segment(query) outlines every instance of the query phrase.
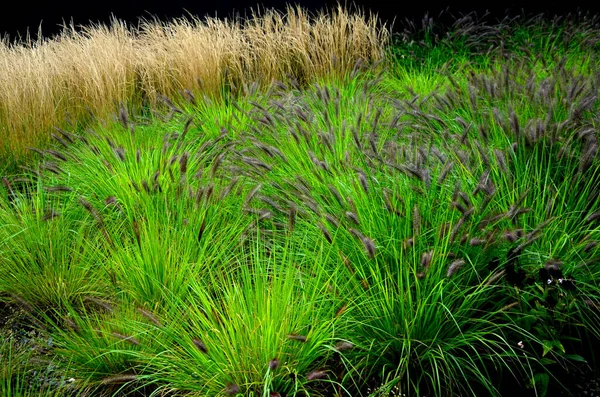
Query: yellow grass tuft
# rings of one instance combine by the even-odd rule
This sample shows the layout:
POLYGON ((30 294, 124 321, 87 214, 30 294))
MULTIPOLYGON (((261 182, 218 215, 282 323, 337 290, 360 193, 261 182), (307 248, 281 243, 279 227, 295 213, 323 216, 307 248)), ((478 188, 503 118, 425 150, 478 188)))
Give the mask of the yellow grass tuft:
POLYGON ((338 5, 335 9, 311 15, 301 8, 288 6, 285 13, 269 10, 260 15, 254 12, 248 20, 192 19, 175 19, 171 23, 143 20, 134 28, 114 18, 109 25, 91 25, 76 29, 73 25, 65 26, 60 34, 51 39, 24 40, 12 43, 6 39, 0 40, 0 139, 0 162, 23 160, 27 154, 26 147, 39 147, 47 144, 54 127, 68 127, 67 120, 80 126, 89 121, 91 113, 100 118, 117 112, 121 103, 127 103, 130 109, 138 110, 143 106, 153 106, 161 95, 177 98, 184 89, 214 98, 221 96, 225 84, 236 91, 249 82, 259 81, 263 87, 277 80, 286 81, 290 76, 304 84, 330 76, 341 77, 349 75, 358 59, 374 64, 383 58, 390 31, 371 14, 368 19, 361 11, 352 13, 338 5))

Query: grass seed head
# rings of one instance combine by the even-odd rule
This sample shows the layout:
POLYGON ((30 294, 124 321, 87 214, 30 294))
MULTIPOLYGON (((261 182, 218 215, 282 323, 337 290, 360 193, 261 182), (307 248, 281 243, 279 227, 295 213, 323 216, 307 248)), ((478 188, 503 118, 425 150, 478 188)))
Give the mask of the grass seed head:
POLYGON ((358 216, 354 213, 350 211, 346 211, 345 214, 348 219, 353 223, 356 225, 360 225, 360 222, 358 216))
POLYGON ((321 379, 327 377, 327 373, 326 370, 322 369, 318 369, 320 370, 315 370, 310 372, 307 376, 307 380, 310 381, 321 379))
POLYGON ((279 367, 280 362, 278 358, 274 358, 269 361, 269 365, 268 366, 271 371, 273 371, 279 367))
POLYGON ((337 219, 333 216, 329 214, 326 214, 324 215, 327 222, 335 229, 339 228, 339 223, 337 219))
POLYGON ((302 335, 294 334, 289 334, 287 337, 292 340, 298 341, 303 343, 307 342, 307 337, 302 335))
POLYGON ((114 332, 112 332, 111 335, 118 339, 122 340, 136 346, 138 346, 141 344, 140 343, 135 337, 126 335, 120 333, 114 332))
POLYGON ((121 384, 137 381, 138 380, 138 376, 133 374, 123 374, 121 375, 116 375, 103 378, 100 382, 102 385, 106 385, 121 384))
POLYGON ((464 259, 457 259, 450 264, 447 270, 446 277, 450 277, 454 274, 466 263, 464 259))
POLYGON ((370 259, 374 259, 376 251, 376 247, 374 241, 371 239, 365 236, 361 237, 361 241, 370 259))
POLYGON ((296 223, 297 213, 297 208, 295 203, 291 202, 290 207, 288 211, 288 225, 291 232, 294 228, 296 223))
POLYGON ((329 231, 326 227, 327 226, 323 225, 319 220, 318 225, 323 235, 327 241, 331 244, 332 244, 333 240, 331 235, 329 231))
POLYGON ((154 314, 147 310, 139 307, 135 309, 139 312, 139 313, 150 321, 155 325, 162 328, 163 326, 159 320, 154 314))
POLYGON ((598 242, 596 241, 591 241, 584 247, 583 251, 587 253, 588 252, 590 251, 598 245, 598 242))
POLYGON ((350 350, 354 348, 354 346, 351 342, 347 341, 340 341, 336 343, 335 348, 338 352, 340 352, 350 350))
POLYGON ((197 349, 201 352, 205 354, 209 353, 208 352, 208 350, 205 344, 199 339, 196 338, 192 340, 192 342, 197 349))
POLYGON ((433 251, 427 251, 429 252, 425 252, 421 255, 420 264, 423 268, 426 272, 427 271, 431 263, 433 256, 433 251))
POLYGON ((348 308, 348 305, 345 303, 336 311, 335 316, 336 318, 340 317, 348 308))
POLYGON ((63 185, 57 185, 53 186, 44 186, 44 190, 45 190, 48 192, 69 192, 73 191, 73 189, 67 186, 63 185))
POLYGON ((585 220, 586 223, 590 223, 596 220, 600 219, 600 211, 597 211, 587 216, 585 220))
POLYGON ((228 395, 234 396, 240 393, 240 389, 238 385, 234 383, 228 383, 225 387, 225 393, 228 395))

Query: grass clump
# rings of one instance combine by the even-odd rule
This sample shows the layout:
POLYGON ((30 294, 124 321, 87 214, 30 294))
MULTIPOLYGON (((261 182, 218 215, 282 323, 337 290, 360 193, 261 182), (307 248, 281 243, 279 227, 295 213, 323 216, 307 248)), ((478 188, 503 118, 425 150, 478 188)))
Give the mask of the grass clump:
POLYGON ((256 13, 246 19, 222 20, 210 17, 203 21, 196 18, 175 20, 168 24, 150 20, 143 21, 137 26, 127 26, 123 21, 113 20, 110 26, 92 25, 79 28, 65 26, 62 33, 51 39, 38 38, 12 42, 7 39, 0 41, 3 77, 0 83, 0 133, 4 141, 1 154, 2 162, 11 169, 28 157, 26 148, 48 144, 55 127, 69 128, 66 119, 74 126, 84 128, 94 114, 103 117, 118 111, 119 104, 126 103, 129 109, 139 111, 146 106, 152 106, 165 95, 175 100, 183 95, 219 97, 225 84, 235 92, 247 81, 259 81, 264 85, 291 77, 305 83, 326 75, 343 75, 351 70, 358 58, 370 63, 382 59, 389 32, 387 28, 379 25, 374 17, 365 18, 362 13, 351 13, 341 7, 312 16, 301 8, 289 6, 284 14, 270 9, 262 14, 256 13))
MULTIPOLYGON (((46 352, 57 361, 54 379, 71 379, 70 392, 103 395, 239 395, 257 396, 409 395, 501 395, 516 384, 534 396, 568 388, 577 365, 597 366, 591 353, 599 337, 598 197, 597 64, 587 42, 565 46, 559 57, 551 58, 557 42, 540 41, 538 18, 512 38, 510 20, 493 27, 470 15, 458 20, 448 35, 433 36, 433 23, 426 19, 426 33, 407 30, 381 63, 368 66, 352 56, 348 47, 337 46, 336 58, 316 56, 331 43, 347 43, 345 35, 328 42, 302 41, 292 48, 282 45, 291 39, 276 13, 258 24, 245 24, 256 50, 291 60, 276 70, 269 69, 275 57, 246 58, 240 70, 223 61, 206 73, 220 77, 210 80, 217 95, 188 91, 174 97, 199 70, 166 70, 159 47, 181 36, 198 45, 195 27, 182 20, 171 27, 146 24, 142 30, 156 65, 138 80, 157 89, 143 88, 153 106, 138 112, 130 101, 121 103, 113 117, 87 118, 87 128, 55 129, 56 145, 35 147, 36 158, 18 174, 5 176, 0 204, 0 296, 6 307, 24 309, 25 322, 52 341, 46 352), (415 62, 414 41, 420 38, 431 45, 422 47, 424 63, 415 62), (462 48, 461 57, 451 57, 452 48, 462 48)), ((547 26, 569 37, 593 37, 594 19, 547 26)), ((293 32, 307 30, 299 10, 285 18, 293 32)), ((352 19, 335 14, 340 33, 352 19)), ((381 37, 371 31, 368 42, 379 48, 381 37)), ((313 29, 328 27, 321 19, 313 29)), ((13 375, 3 389, 14 386, 13 375)))

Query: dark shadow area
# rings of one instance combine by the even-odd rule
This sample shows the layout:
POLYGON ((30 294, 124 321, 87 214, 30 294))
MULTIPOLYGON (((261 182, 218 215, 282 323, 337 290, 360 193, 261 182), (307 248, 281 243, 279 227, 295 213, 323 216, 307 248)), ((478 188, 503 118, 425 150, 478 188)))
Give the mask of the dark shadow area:
MULTIPOLYGON (((270 9, 285 10, 287 2, 278 0, 256 1, 239 1, 223 0, 200 1, 182 0, 160 1, 124 0, 108 0, 100 2, 51 1, 16 2, 12 4, 10 9, 6 8, 0 14, 0 34, 13 40, 19 37, 25 37, 28 32, 33 38, 37 37, 40 29, 43 37, 51 37, 62 31, 62 25, 72 22, 75 26, 93 23, 109 24, 112 18, 123 20, 133 25, 137 24, 140 18, 166 21, 191 15, 202 19, 206 17, 231 18, 237 15, 243 17, 251 15, 251 11, 270 9)), ((362 0, 354 2, 341 0, 341 4, 353 5, 367 12, 376 13, 381 20, 389 26, 395 21, 408 19, 420 22, 425 15, 440 21, 453 21, 456 16, 475 12, 479 15, 487 15, 491 20, 500 19, 508 15, 531 14, 563 15, 576 12, 587 12, 595 14, 600 13, 600 5, 592 3, 584 6, 573 2, 564 2, 552 5, 517 2, 480 2, 475 4, 462 2, 446 3, 379 1, 368 1, 362 0)), ((313 13, 325 9, 330 9, 337 6, 338 2, 331 0, 323 1, 307 0, 290 3, 299 5, 313 13)))

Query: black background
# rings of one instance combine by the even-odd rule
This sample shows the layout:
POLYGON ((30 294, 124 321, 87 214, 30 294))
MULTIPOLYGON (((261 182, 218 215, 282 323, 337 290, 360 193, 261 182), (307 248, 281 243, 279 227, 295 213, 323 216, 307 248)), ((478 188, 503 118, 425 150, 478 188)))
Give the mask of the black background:
MULTIPOLYGON (((50 37, 60 32, 62 23, 73 21, 74 25, 86 25, 92 22, 108 24, 113 16, 136 26, 140 17, 151 19, 155 17, 162 21, 166 21, 191 14, 202 19, 206 16, 224 18, 237 14, 241 16, 248 15, 251 9, 266 8, 285 9, 286 2, 273 0, 260 1, 208 0, 116 0, 44 1, 32 2, 13 0, 0 0, 3 4, 0 9, 0 35, 12 41, 29 33, 36 38, 40 27, 43 37, 50 37)), ((582 12, 599 13, 600 5, 598 1, 588 1, 589 5, 573 1, 563 0, 559 3, 547 1, 541 3, 488 0, 483 0, 476 3, 457 2, 440 4, 425 0, 393 1, 373 1, 360 0, 346 3, 378 14, 380 19, 389 23, 395 18, 399 20, 410 19, 419 20, 426 14, 435 17, 443 10, 447 18, 453 15, 458 15, 474 11, 481 15, 487 11, 492 18, 500 18, 508 14, 515 15, 524 12, 528 14, 566 15, 567 13, 582 12)), ((323 1, 308 0, 290 3, 299 5, 312 12, 337 6, 337 1, 323 1)))

